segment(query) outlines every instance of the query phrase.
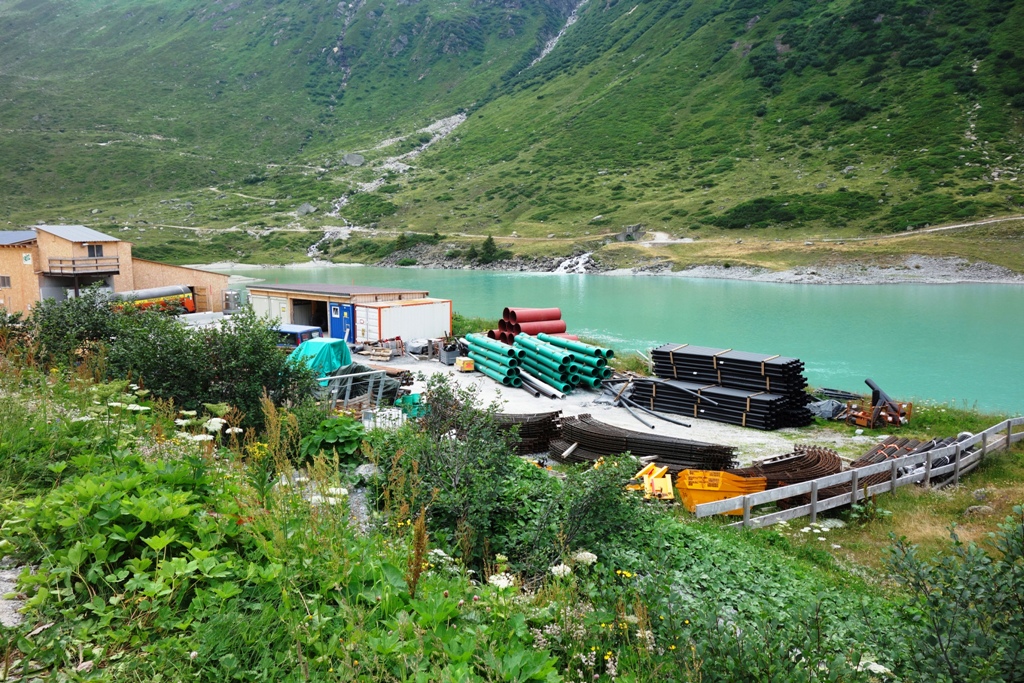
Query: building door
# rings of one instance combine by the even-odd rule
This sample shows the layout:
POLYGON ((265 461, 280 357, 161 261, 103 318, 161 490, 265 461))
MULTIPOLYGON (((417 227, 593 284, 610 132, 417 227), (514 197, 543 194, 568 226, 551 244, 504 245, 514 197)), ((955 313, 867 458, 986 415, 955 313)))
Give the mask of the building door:
POLYGON ((354 342, 353 308, 351 304, 344 304, 332 302, 328 304, 329 308, 329 336, 338 339, 342 339, 348 342, 354 342))

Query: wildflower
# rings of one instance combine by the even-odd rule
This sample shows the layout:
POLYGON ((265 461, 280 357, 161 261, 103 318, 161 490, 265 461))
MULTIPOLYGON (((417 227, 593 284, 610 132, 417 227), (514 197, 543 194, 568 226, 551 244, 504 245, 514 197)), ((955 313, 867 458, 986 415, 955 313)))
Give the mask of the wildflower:
POLYGON ((827 540, 826 537, 820 536, 818 538, 819 541, 825 541, 827 540))
POLYGON ((834 543, 830 546, 834 549, 841 549, 842 546, 840 544, 836 544, 834 543))
POLYGON ((124 407, 124 404, 120 402, 112 401, 107 403, 108 407, 118 407, 116 408, 124 407))
POLYGON ((624 621, 630 624, 637 624, 639 621, 638 617, 634 615, 628 615, 624 617, 624 621))
POLYGON ((576 563, 587 566, 592 565, 597 562, 597 556, 590 552, 580 550, 573 557, 573 559, 576 563))
POLYGON ((175 424, 181 427, 189 426, 192 422, 192 420, 184 418, 179 418, 174 420, 175 424))
POLYGON ((684 621, 684 625, 689 625, 690 623, 691 622, 687 619, 685 620, 684 621))
POLYGON ((190 440, 197 442, 211 441, 214 439, 213 435, 207 434, 198 434, 194 435, 189 435, 190 440))
POLYGON ((209 419, 204 425, 205 429, 210 432, 220 432, 223 427, 227 424, 226 420, 219 418, 215 417, 209 419))
POLYGON ((802 533, 807 533, 811 532, 811 528, 809 527, 805 527, 799 530, 802 533))
POLYGON ((677 647, 673 644, 669 646, 669 650, 675 650, 676 648, 677 647))
POLYGON ((239 427, 231 427, 227 429, 226 428, 226 433, 231 434, 238 434, 244 432, 243 428, 239 427))
POLYGON ((95 419, 92 415, 83 415, 74 418, 70 421, 75 422, 86 422, 95 419))
POLYGON ((514 577, 507 573, 502 572, 497 574, 491 575, 488 579, 488 583, 500 589, 508 588, 514 586, 514 577))
POLYGON ((198 656, 198 652, 196 651, 191 651, 189 656, 190 660, 195 660, 198 656))
POLYGON ((563 563, 558 565, 550 567, 551 574, 557 578, 563 578, 567 576, 571 575, 572 571, 571 567, 563 563))
POLYGON ((127 410, 135 412, 145 412, 151 409, 148 407, 142 406, 138 404, 132 403, 127 406, 127 410))

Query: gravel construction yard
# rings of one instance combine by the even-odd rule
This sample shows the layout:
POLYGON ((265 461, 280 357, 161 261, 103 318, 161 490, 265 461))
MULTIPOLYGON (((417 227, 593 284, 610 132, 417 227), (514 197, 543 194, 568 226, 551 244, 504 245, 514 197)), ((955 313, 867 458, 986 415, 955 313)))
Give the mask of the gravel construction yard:
MULTIPOLYGON (((436 373, 443 373, 462 386, 474 386, 484 405, 497 401, 501 404, 501 413, 535 413, 559 410, 567 416, 589 413, 596 419, 623 428, 645 432, 651 431, 622 408, 613 406, 611 396, 598 391, 577 389, 560 401, 543 397, 536 398, 524 390, 501 386, 478 372, 462 373, 435 360, 419 360, 408 355, 386 363, 376 363, 354 353, 355 362, 402 368, 421 376, 410 389, 414 394, 424 390, 426 378, 436 373)), ((670 415, 673 419, 691 424, 689 429, 640 413, 644 419, 655 426, 654 433, 705 442, 736 447, 739 460, 743 463, 791 452, 793 445, 798 443, 830 447, 846 458, 856 458, 871 448, 877 439, 869 436, 850 436, 835 430, 815 426, 785 429, 769 432, 706 420, 670 415)))

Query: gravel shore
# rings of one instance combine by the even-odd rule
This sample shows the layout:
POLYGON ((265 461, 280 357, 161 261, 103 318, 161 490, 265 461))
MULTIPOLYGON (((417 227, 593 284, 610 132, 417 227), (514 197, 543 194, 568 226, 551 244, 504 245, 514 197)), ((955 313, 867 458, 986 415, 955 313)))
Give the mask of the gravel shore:
POLYGON ((1000 284, 1024 284, 1024 276, 1003 267, 983 262, 970 262, 960 257, 933 257, 909 255, 900 264, 889 266, 847 264, 832 266, 810 266, 777 271, 762 268, 713 266, 709 265, 695 266, 672 272, 669 268, 640 270, 626 269, 607 271, 606 275, 653 275, 692 278, 704 278, 799 284, 842 285, 899 284, 906 283, 929 284, 981 283, 1000 284))

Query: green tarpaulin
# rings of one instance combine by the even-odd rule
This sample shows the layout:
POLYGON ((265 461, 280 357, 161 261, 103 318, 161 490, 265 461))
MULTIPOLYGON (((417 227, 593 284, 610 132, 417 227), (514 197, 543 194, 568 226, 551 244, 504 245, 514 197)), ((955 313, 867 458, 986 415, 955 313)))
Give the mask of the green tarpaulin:
MULTIPOLYGON (((338 370, 351 364, 352 360, 348 345, 344 340, 328 338, 313 338, 302 343, 289 355, 288 361, 292 363, 299 363, 306 362, 319 377, 331 376, 338 370)), ((321 386, 326 386, 328 382, 321 382, 321 386)))

